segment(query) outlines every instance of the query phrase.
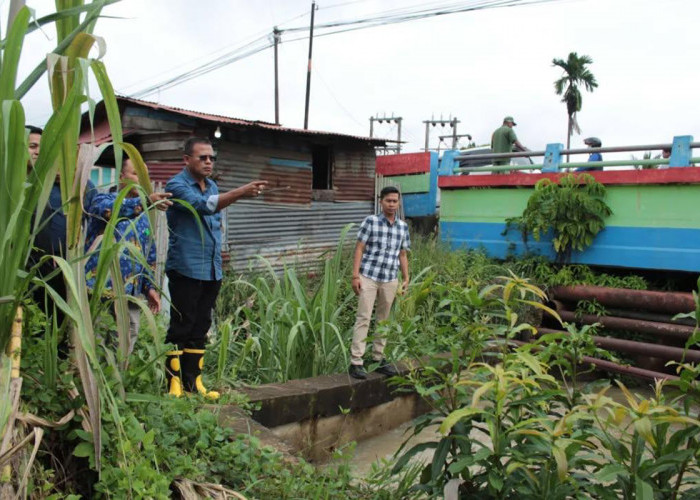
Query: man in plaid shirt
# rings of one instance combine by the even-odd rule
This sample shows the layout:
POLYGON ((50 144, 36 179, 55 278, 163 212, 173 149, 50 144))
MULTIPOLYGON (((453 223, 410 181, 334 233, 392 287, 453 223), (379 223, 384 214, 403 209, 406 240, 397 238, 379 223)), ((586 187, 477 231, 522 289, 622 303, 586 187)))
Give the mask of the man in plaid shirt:
MULTIPOLYGON (((363 363, 367 335, 375 302, 377 298, 376 319, 377 323, 387 319, 398 288, 397 274, 400 265, 403 280, 399 294, 406 290, 409 282, 407 251, 410 247, 410 239, 407 224, 396 217, 400 193, 396 187, 391 186, 383 188, 380 194, 381 214, 366 217, 359 230, 354 256, 352 282, 353 289, 358 298, 358 307, 351 348, 351 364, 349 370, 351 376, 358 379, 368 378, 363 363)), ((377 336, 373 342, 373 359, 380 364, 376 371, 387 376, 393 376, 397 373, 394 367, 389 364, 383 355, 386 339, 377 336)))

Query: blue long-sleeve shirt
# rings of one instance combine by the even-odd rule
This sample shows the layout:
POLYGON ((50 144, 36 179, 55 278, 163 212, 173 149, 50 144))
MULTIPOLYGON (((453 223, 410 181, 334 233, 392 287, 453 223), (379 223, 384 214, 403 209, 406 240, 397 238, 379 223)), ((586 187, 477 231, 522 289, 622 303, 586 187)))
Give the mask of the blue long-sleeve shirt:
MULTIPOLYGON (((599 167, 580 167, 574 170, 575 172, 598 171, 602 171, 604 167, 597 166, 599 167)), ((602 155, 598 152, 589 154, 588 162, 596 162, 603 161, 602 155)))
POLYGON ((206 187, 203 191, 197 181, 186 168, 168 181, 164 191, 172 193, 173 205, 167 212, 169 231, 169 244, 166 271, 175 271, 189 278, 207 281, 222 280, 221 231, 221 215, 217 208, 219 191, 215 182, 209 178, 205 179, 206 187), (189 208, 182 205, 177 200, 186 201, 199 216, 198 220, 189 208))
MULTIPOLYGON (((60 183, 57 181, 53 184, 47 204, 41 217, 41 227, 34 240, 34 245, 40 252, 33 253, 36 261, 43 254, 53 255, 66 257, 67 218, 64 212, 60 189, 60 183)), ((90 205, 96 193, 94 184, 88 180, 86 186, 83 202, 83 206, 86 210, 90 205)))
MULTIPOLYGON (((135 258, 127 248, 123 250, 119 258, 121 274, 125 284, 125 291, 128 295, 137 296, 141 294, 146 295, 149 289, 154 288, 153 279, 153 272, 156 262, 156 247, 148 216, 139 197, 132 197, 123 199, 118 215, 119 219, 115 227, 115 238, 132 243, 145 256, 148 266, 143 266, 142 262, 135 258)), ((85 276, 87 285, 91 290, 94 286, 99 255, 97 251, 101 244, 95 240, 104 233, 105 228, 113 213, 117 193, 101 193, 95 195, 88 209, 90 217, 86 233, 85 249, 86 253, 92 252, 85 265, 85 276)), ((110 277, 105 285, 108 290, 112 290, 112 282, 110 277)))

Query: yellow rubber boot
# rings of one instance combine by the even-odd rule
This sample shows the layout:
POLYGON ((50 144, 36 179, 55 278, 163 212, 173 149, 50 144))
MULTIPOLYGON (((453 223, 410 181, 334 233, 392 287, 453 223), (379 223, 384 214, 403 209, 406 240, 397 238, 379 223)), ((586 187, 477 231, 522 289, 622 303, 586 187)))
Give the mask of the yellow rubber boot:
POLYGON ((185 391, 190 392, 196 392, 210 399, 218 399, 221 395, 216 391, 209 391, 204 385, 202 379, 203 360, 205 349, 184 348, 182 356, 182 363, 184 387, 185 391))
POLYGON ((166 380, 167 382, 168 394, 177 397, 181 397, 184 393, 182 382, 181 364, 181 360, 180 358, 183 353, 181 350, 166 352, 167 357, 166 360, 166 380))

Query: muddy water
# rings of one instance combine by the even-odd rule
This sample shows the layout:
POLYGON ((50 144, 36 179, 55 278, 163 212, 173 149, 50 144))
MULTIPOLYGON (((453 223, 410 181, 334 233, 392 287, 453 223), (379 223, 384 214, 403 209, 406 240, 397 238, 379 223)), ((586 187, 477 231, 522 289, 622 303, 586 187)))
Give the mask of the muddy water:
MULTIPOLYGON (((355 477, 365 476, 370 470, 372 463, 385 459, 391 460, 402 444, 412 434, 412 422, 407 422, 399 427, 379 436, 357 443, 354 458, 350 461, 355 477)), ((436 426, 432 426, 425 429, 419 434, 411 438, 402 452, 417 444, 430 441, 437 441, 441 437, 436 426)), ((607 396, 620 403, 626 404, 625 394, 614 384, 607 392, 607 396)), ((641 385, 629 390, 634 394, 642 398, 649 398, 654 394, 651 386, 641 385)), ((432 458, 433 450, 425 450, 414 457, 414 461, 429 462, 432 458)), ((483 442, 488 442, 488 436, 479 432, 478 435, 473 436, 483 442)))

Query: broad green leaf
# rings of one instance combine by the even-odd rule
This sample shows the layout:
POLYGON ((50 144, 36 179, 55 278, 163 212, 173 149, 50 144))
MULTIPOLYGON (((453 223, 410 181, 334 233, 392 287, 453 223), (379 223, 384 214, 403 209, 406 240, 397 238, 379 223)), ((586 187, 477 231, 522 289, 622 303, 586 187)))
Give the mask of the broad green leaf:
POLYGON ((468 407, 453 411, 443 421, 439 428, 439 432, 445 435, 449 433, 452 428, 457 422, 463 418, 473 415, 483 413, 483 411, 477 408, 468 407))
POLYGON ((635 483, 635 500, 654 500, 654 490, 652 486, 637 476, 634 477, 635 483))
POLYGON ((94 452, 93 443, 85 441, 78 444, 73 451, 73 455, 77 457, 91 457, 94 452))
POLYGON ((557 466, 557 474, 560 481, 565 481, 568 471, 568 463, 566 455, 565 450, 560 447, 558 443, 552 447, 552 453, 555 459, 557 466))
POLYGON ((0 101, 13 99, 15 95, 15 86, 20 56, 22 49, 23 42, 31 12, 29 8, 25 6, 19 10, 9 30, 2 53, 2 70, 0 73, 0 101))

